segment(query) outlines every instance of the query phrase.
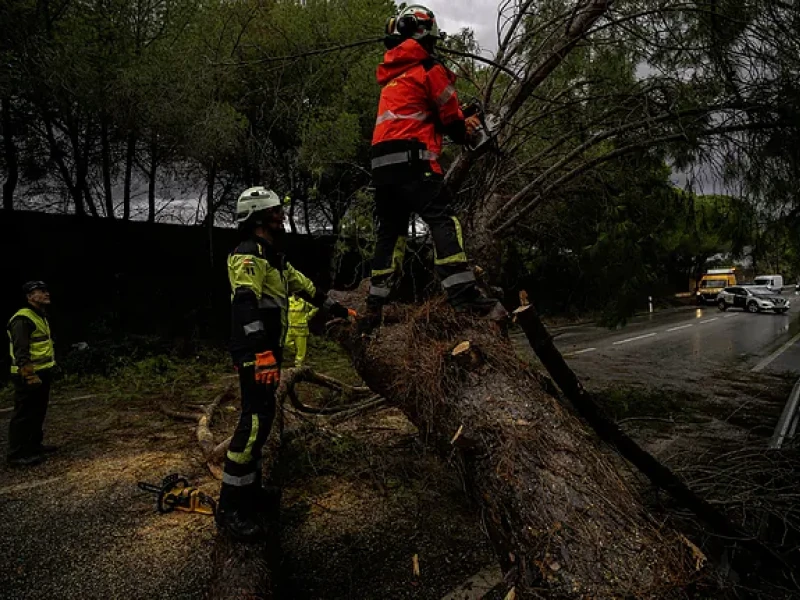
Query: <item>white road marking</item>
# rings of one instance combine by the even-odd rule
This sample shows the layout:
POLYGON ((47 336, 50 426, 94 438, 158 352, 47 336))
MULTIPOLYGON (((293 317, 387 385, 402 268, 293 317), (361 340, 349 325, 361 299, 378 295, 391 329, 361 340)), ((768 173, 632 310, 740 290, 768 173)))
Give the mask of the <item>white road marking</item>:
POLYGON ((693 324, 690 323, 685 325, 673 327, 666 330, 668 332, 676 331, 679 330, 687 328, 693 327, 693 324))
POLYGON ((718 320, 719 317, 716 317, 702 321, 700 321, 700 324, 709 323, 718 320))
POLYGON ((595 348, 591 347, 593 348, 588 348, 578 351, 572 353, 572 355, 578 355, 591 352, 596 350, 596 348, 595 348))
POLYGON ((623 340, 613 343, 613 345, 619 345, 639 340, 655 336, 658 333, 654 332, 652 333, 646 334, 623 340))
POLYGON ((797 334, 777 350, 756 365, 750 372, 760 372, 798 341, 800 338, 800 334, 797 334))
POLYGON ((732 313, 730 314, 725 315, 721 318, 729 318, 733 317, 738 316, 739 313, 732 313))

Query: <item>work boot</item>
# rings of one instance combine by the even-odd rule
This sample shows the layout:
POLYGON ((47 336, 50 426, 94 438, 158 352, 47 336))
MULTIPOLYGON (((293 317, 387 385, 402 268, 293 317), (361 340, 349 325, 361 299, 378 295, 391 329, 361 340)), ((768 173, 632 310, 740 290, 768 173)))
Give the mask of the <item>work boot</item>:
POLYGON ((477 296, 471 299, 463 301, 453 305, 454 310, 459 313, 470 313, 488 318, 495 321, 502 321, 508 317, 508 313, 499 301, 495 298, 477 296))
POLYGON ((34 466, 42 463, 45 459, 44 455, 38 454, 33 454, 25 456, 12 458, 8 458, 7 463, 9 466, 16 467, 25 467, 34 466))
POLYGON ((42 454, 52 454, 58 451, 59 447, 55 445, 41 444, 37 449, 37 453, 42 454))
POLYGON ((224 511, 218 510, 215 517, 217 527, 236 541, 246 543, 251 543, 256 542, 264 538, 264 530, 252 514, 248 514, 243 511, 237 510, 230 510, 224 511))

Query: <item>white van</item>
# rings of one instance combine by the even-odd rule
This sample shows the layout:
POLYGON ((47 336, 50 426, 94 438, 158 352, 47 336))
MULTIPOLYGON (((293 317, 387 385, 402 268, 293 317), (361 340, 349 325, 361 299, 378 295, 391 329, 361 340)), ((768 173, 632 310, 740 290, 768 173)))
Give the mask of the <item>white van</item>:
POLYGON ((762 287, 765 287, 774 293, 780 294, 782 292, 783 284, 783 277, 779 275, 764 275, 758 276, 754 279, 754 285, 762 287))

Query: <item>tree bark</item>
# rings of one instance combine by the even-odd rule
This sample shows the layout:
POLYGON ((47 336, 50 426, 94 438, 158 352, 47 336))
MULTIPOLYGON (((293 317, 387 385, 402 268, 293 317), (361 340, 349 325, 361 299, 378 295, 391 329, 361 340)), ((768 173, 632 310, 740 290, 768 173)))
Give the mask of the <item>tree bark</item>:
POLYGON ((126 221, 130 220, 131 208, 131 196, 132 174, 136 148, 136 138, 135 134, 132 130, 127 136, 126 145, 126 154, 124 180, 123 203, 123 220, 126 221))
MULTIPOLYGON (((424 306, 387 309, 384 324, 376 336, 363 338, 344 325, 332 332, 352 356, 359 374, 370 387, 400 408, 444 459, 455 461, 469 493, 480 508, 499 561, 518 598, 540 598, 545 590, 548 598, 667 598, 681 595, 696 575, 687 545, 676 531, 655 522, 628 483, 632 479, 620 463, 551 392, 544 379, 517 358, 512 345, 492 323, 458 316, 445 304, 434 302, 424 306), (470 342, 468 353, 463 352, 464 342, 470 342)), ((360 307, 365 290, 336 297, 348 305, 360 307)))
POLYGON ((6 169, 6 179, 3 185, 3 209, 9 211, 13 210, 13 201, 14 195, 19 179, 19 169, 18 152, 14 138, 15 132, 14 132, 11 101, 9 97, 3 97, 0 106, 2 114, 3 152, 4 150, 6 169))
POLYGON ((106 216, 109 218, 115 218, 114 210, 111 169, 111 157, 108 122, 109 118, 105 113, 101 115, 101 154, 102 168, 103 186, 106 216))

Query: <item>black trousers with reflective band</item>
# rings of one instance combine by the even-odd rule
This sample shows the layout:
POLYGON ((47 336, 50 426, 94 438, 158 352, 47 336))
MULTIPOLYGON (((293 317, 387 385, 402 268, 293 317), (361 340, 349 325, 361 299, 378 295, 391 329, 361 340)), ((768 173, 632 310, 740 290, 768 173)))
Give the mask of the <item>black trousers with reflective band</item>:
POLYGON ((276 405, 276 386, 259 384, 255 379, 255 369, 251 366, 238 368, 242 403, 242 411, 228 450, 223 470, 223 481, 220 494, 219 507, 220 511, 252 511, 258 499, 261 482, 261 460, 263 447, 269 435, 275 415, 276 405))
POLYGON ((13 382, 15 389, 15 405, 9 425, 9 435, 8 458, 15 459, 27 457, 38 453, 43 440, 43 425, 45 420, 49 402, 52 377, 50 368, 36 373, 42 381, 42 385, 34 386, 27 385, 20 376, 13 376, 13 382))
POLYGON ((402 264, 410 218, 415 212, 429 228, 435 249, 435 268, 450 301, 455 305, 472 300, 478 294, 473 274, 467 263, 460 225, 451 206, 451 197, 442 177, 432 173, 429 177, 412 178, 399 184, 377 186, 375 194, 375 207, 378 224, 376 248, 373 260, 369 305, 380 305, 388 301, 389 295, 402 275, 402 264))

